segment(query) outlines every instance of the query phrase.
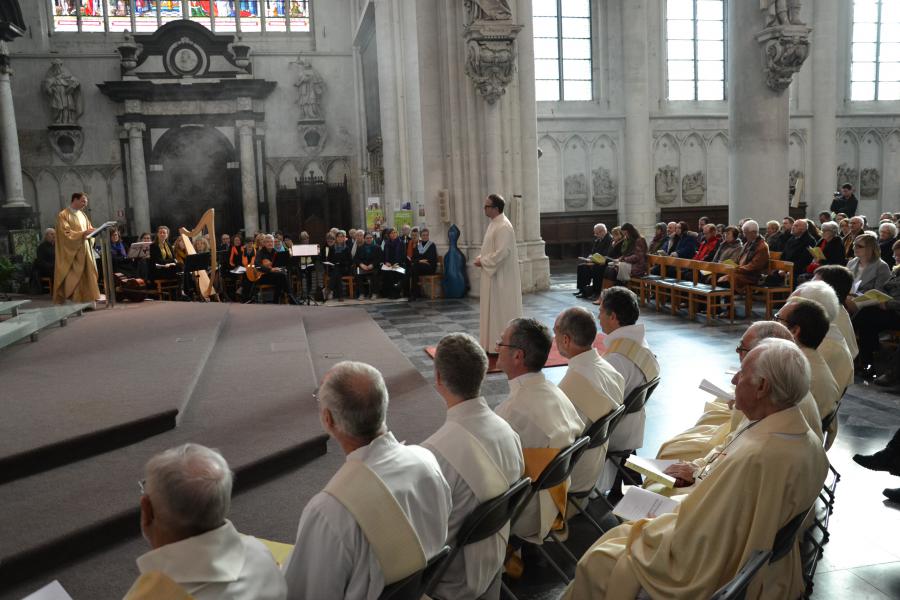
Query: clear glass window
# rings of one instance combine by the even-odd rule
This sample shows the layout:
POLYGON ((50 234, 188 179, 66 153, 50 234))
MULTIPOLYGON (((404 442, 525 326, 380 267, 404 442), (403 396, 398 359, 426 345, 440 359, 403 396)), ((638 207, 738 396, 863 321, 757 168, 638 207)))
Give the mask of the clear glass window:
POLYGON ((850 89, 852 101, 900 100, 900 3, 896 0, 854 0, 850 76, 851 84, 850 89))
POLYGON ((713 100, 724 100, 725 96, 725 11, 724 0, 666 0, 666 16, 668 89, 667 98, 674 101, 713 100))
POLYGON ((533 0, 533 20, 535 63, 536 95, 538 101, 590 101, 592 97, 591 6, 590 0, 533 0))

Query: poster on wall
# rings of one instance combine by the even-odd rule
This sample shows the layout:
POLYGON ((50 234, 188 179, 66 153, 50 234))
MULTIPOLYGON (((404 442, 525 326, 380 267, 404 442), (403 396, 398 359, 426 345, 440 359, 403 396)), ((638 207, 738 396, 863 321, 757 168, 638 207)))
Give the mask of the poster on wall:
POLYGON ((378 231, 383 227, 384 221, 384 214, 380 197, 368 197, 366 204, 366 229, 369 231, 378 231))
POLYGON ((409 209, 403 209, 394 211, 394 221, 393 226, 398 229, 401 229, 405 225, 412 227, 413 221, 413 211, 409 209))

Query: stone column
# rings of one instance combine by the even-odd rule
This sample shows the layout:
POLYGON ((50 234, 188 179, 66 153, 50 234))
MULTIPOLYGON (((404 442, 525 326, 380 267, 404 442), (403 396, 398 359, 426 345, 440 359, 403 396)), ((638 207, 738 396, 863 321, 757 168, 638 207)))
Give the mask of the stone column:
POLYGON ((628 0, 622 4, 623 72, 623 95, 625 99, 625 185, 624 210, 620 213, 623 219, 633 223, 640 231, 649 231, 656 220, 656 208, 655 197, 650 182, 652 177, 651 144, 649 109, 649 83, 647 50, 649 17, 647 0, 628 0))
POLYGON ((730 187, 729 192, 729 222, 733 223, 744 217, 750 217, 761 223, 784 216, 788 211, 789 164, 789 96, 787 92, 792 76, 801 66, 808 50, 797 36, 808 35, 810 29, 785 23, 767 24, 767 15, 758 2, 743 0, 729 0, 728 62, 729 152, 730 187))
POLYGON ((144 148, 143 134, 147 126, 141 122, 128 122, 123 125, 128 133, 130 161, 130 182, 132 218, 131 230, 136 235, 151 231, 148 187, 144 148))
POLYGON ((254 121, 235 121, 239 134, 239 144, 241 171, 241 185, 245 236, 252 236, 259 230, 259 214, 257 192, 257 180, 254 141, 254 121))
POLYGON ((375 34, 378 57, 378 79, 381 134, 382 138, 383 184, 382 205, 387 223, 393 223, 393 210, 399 205, 403 192, 402 162, 400 132, 400 111, 402 107, 398 104, 396 75, 402 67, 401 60, 396 56, 395 47, 397 27, 394 10, 394 2, 386 0, 374 3, 375 34))
POLYGON ((812 94, 812 107, 813 113, 811 143, 811 176, 807 178, 809 191, 806 196, 810 208, 809 217, 815 218, 816 213, 829 209, 832 195, 836 187, 837 145, 837 125, 838 95, 843 95, 839 83, 837 62, 839 6, 838 0, 817 0, 814 6, 815 16, 815 29, 813 33, 812 48, 813 89, 812 94))
POLYGON ((12 74, 9 51, 6 42, 0 42, 0 153, 2 153, 2 166, 5 185, 5 202, 2 208, 30 208, 24 196, 21 163, 14 106, 10 79, 12 74))

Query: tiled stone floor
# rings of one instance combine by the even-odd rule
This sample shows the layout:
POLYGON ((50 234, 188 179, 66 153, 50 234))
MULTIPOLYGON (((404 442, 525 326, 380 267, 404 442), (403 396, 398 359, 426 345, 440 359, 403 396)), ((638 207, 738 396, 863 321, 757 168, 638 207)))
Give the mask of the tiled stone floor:
MULTIPOLYGON (((839 436, 828 456, 842 476, 830 527, 831 537, 817 571, 813 599, 900 599, 900 506, 885 502, 880 490, 886 487, 900 487, 900 479, 881 473, 869 472, 850 460, 855 452, 871 453, 883 447, 900 424, 900 398, 897 391, 856 384, 850 388, 842 404, 839 436)), ((651 347, 660 359, 663 380, 648 405, 645 445, 639 454, 654 455, 661 442, 694 423, 708 397, 696 388, 702 377, 731 378, 724 372, 737 366, 735 347, 747 324, 743 321, 706 326, 702 317, 695 321, 657 313, 651 308, 642 315, 651 347)), ((433 381, 433 363, 423 350, 426 346, 436 344, 444 334, 455 331, 478 332, 478 299, 371 305, 365 308, 429 381, 433 381)), ((591 309, 596 308, 572 297, 574 274, 566 265, 553 265, 552 290, 523 297, 525 313, 551 326, 558 312, 578 302, 591 309)), ((549 582, 531 582, 515 589, 520 598, 557 598, 562 589, 548 573, 549 582)), ((494 405, 509 393, 504 374, 489 375, 483 392, 494 405)), ((557 381, 562 377, 565 367, 546 370, 548 377, 557 381)))

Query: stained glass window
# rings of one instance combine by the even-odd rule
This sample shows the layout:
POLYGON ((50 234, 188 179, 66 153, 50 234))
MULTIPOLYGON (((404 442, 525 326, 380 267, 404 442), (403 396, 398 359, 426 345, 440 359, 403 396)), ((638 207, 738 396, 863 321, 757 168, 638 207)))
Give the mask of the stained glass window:
POLYGON ((536 95, 537 101, 588 101, 592 99, 591 15, 590 0, 533 0, 533 24, 534 34, 536 95))

